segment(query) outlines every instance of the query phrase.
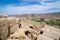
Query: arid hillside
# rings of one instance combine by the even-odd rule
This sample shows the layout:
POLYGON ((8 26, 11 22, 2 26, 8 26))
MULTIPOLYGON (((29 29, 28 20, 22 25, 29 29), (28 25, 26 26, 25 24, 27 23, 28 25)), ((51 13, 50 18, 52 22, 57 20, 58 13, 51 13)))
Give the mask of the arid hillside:
MULTIPOLYGON (((38 14, 27 14, 27 16, 24 17, 21 17, 19 16, 17 17, 17 16, 6 16, 6 15, 4 15, 0 17, 0 40, 60 40, 60 20, 58 16, 58 19, 54 19, 54 20, 48 20, 47 19, 46 20, 43 18, 45 16, 41 17, 42 15, 49 15, 49 14, 41 14, 39 15, 40 17, 38 17, 36 15, 38 15, 38 14), (32 15, 30 16, 30 15, 32 15), (29 15, 29 16, 28 15, 29 15), (41 16, 40 16, 41 15, 41 16)), ((52 17, 52 15, 55 15, 55 17, 57 17, 56 15, 59 14, 57 13, 56 14, 54 13, 54 14, 52 14, 52 15, 50 14, 50 17, 52 17)), ((48 18, 48 17, 47 17, 48 18)), ((50 19, 50 18, 49 18, 50 19)), ((52 19, 53 19, 53 18, 52 19)))
POLYGON ((60 17, 60 12, 56 12, 54 13, 47 13, 43 14, 45 13, 41 14, 43 13, 38 14, 40 13, 36 14, 28 14, 16 15, 8 15, 11 16, 19 17, 24 18, 22 17, 29 18, 42 18, 40 17, 47 19, 59 19, 60 17))

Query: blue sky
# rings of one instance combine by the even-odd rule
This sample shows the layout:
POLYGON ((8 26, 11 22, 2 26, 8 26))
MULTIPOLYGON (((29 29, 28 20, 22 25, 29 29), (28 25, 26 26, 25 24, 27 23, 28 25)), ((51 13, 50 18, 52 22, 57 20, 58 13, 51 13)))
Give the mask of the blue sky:
POLYGON ((0 0, 0 14, 15 15, 24 14, 39 13, 43 13, 54 12, 60 12, 60 0, 0 0))

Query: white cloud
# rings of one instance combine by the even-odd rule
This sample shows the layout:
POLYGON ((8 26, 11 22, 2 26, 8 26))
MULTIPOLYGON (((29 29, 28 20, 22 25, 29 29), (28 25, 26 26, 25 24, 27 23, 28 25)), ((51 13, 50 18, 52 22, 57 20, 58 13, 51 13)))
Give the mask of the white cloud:
MULTIPOLYGON (((1 9, 0 13, 12 14, 16 14, 29 13, 42 13, 49 12, 53 12, 60 11, 60 1, 55 1, 57 2, 50 3, 46 3, 42 2, 42 5, 35 5, 37 4, 33 5, 23 6, 19 6, 15 7, 17 6, 7 5, 6 7, 2 8, 1 9), (58 10, 53 10, 56 9, 58 10)), ((36 0, 36 1, 40 2, 42 0, 36 0)), ((24 0, 27 1, 29 0, 24 0)), ((34 1, 34 0, 30 0, 33 1, 34 1)), ((23 2, 22 4, 24 4, 23 2)))
POLYGON ((28 13, 44 13, 45 11, 48 12, 47 10, 53 7, 51 6, 46 6, 40 5, 36 5, 24 6, 19 6, 17 7, 13 6, 8 6, 10 5, 7 6, 3 9, 1 10, 5 13, 11 14, 15 14, 28 13))

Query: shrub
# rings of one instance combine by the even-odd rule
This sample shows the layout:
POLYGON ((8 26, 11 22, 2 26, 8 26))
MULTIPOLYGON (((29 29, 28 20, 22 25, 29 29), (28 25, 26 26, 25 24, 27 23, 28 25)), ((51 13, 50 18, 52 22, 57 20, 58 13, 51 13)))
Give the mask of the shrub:
POLYGON ((48 20, 50 21, 45 21, 46 24, 53 26, 53 25, 58 26, 60 26, 60 20, 48 20))
POLYGON ((44 20, 44 18, 33 18, 32 21, 39 22, 43 22, 44 20))

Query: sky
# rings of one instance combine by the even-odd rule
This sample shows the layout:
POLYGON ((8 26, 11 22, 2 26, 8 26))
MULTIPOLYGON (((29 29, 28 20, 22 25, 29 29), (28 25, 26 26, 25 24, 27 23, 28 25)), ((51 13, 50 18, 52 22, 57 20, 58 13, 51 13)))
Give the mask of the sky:
POLYGON ((0 0, 0 14, 15 15, 24 14, 29 14, 34 13, 38 14, 39 13, 45 13, 56 12, 60 12, 60 0, 0 0))

